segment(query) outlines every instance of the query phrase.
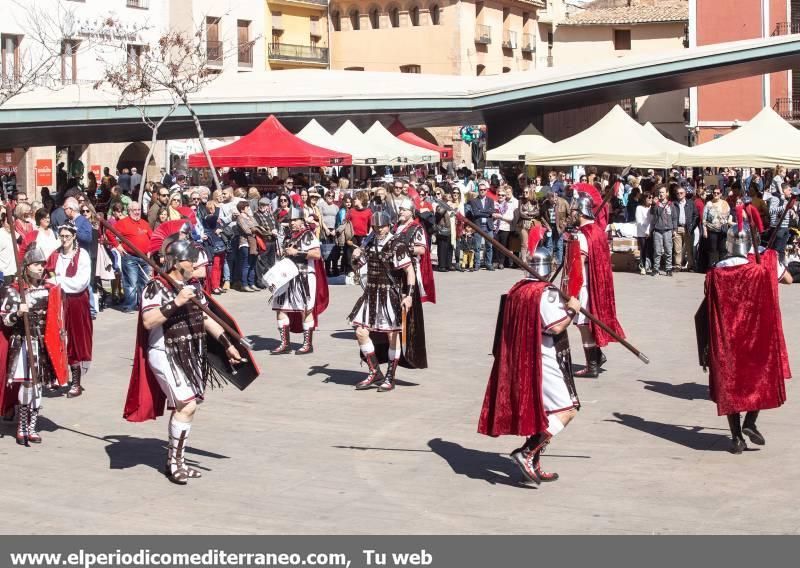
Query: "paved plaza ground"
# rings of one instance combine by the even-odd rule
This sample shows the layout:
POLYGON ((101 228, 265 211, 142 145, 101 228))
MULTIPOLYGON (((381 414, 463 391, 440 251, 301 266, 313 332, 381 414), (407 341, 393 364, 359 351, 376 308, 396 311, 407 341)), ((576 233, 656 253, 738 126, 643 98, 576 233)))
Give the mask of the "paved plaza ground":
MULTIPOLYGON (((791 381, 786 406, 763 414, 760 423, 768 445, 739 456, 728 454, 727 424, 707 398, 707 376, 698 368, 692 318, 702 297, 703 276, 679 273, 672 279, 615 274, 619 317, 631 341, 652 359, 647 366, 616 344, 607 349, 609 361, 599 380, 578 380, 583 406, 576 420, 557 438, 543 458, 547 469, 560 473, 560 481, 537 488, 524 485, 507 454, 521 439, 493 439, 474 433, 492 359, 489 354, 499 298, 521 275, 517 270, 472 274, 436 274, 440 303, 425 306, 430 369, 399 372, 400 384, 394 393, 355 392, 352 385, 365 376, 346 317, 360 289, 334 285, 312 356, 273 356, 267 352, 277 343, 273 313, 267 309, 265 294, 227 293, 222 300, 255 344, 263 376, 243 393, 231 387, 211 394, 197 414, 189 457, 208 471, 185 487, 170 484, 162 474, 167 420, 132 425, 121 418, 129 376, 136 318, 110 310, 99 315, 95 329, 95 359, 81 399, 45 398, 43 445, 30 448, 16 446, 11 425, 2 424, 0 504, 19 521, 4 524, 2 532, 127 534, 376 533, 387 534, 554 533, 799 533, 796 485, 798 470, 797 386, 791 381)), ((793 369, 800 374, 800 285, 780 288, 785 330, 793 369)), ((577 332, 570 331, 576 362, 584 362, 577 332)))

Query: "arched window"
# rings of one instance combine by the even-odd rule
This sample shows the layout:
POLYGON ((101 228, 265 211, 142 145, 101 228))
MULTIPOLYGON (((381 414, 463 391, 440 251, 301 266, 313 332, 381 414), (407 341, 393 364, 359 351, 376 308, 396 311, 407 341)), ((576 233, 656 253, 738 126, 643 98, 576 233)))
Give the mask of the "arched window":
POLYGON ((336 10, 331 13, 331 18, 332 24, 334 31, 341 31, 341 16, 340 11, 336 10))
POLYGON ((476 74, 477 76, 481 76, 484 75, 485 69, 485 65, 481 64, 478 64, 476 67, 476 74))
POLYGON ((413 6, 409 12, 410 21, 412 26, 420 26, 420 11, 418 6, 413 6))
POLYGON ((430 16, 432 25, 440 25, 440 8, 437 4, 430 7, 430 16))
POLYGON ((360 14, 359 10, 354 8, 354 9, 350 11, 349 16, 351 28, 352 30, 356 31, 360 30, 360 14))
POLYGON ((396 6, 390 9, 389 14, 391 27, 395 28, 399 27, 400 23, 399 14, 399 10, 396 6))
POLYGON ((369 11, 369 16, 370 24, 372 29, 380 29, 380 12, 378 8, 374 8, 369 11))

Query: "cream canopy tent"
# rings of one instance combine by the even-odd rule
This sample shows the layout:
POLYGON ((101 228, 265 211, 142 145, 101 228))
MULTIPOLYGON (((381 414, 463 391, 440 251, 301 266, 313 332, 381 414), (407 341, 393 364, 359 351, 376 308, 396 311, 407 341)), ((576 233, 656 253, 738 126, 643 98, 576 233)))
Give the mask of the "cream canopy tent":
POLYGON ((342 152, 346 151, 342 145, 321 125, 313 118, 305 127, 296 134, 297 137, 309 143, 325 148, 342 152))
POLYGON ((618 106, 614 106, 604 117, 591 127, 573 136, 556 143, 545 149, 526 153, 525 158, 526 163, 558 166, 591 165, 622 167, 630 165, 647 168, 670 168, 674 162, 674 154, 667 152, 644 131, 641 125, 618 106))
POLYGON ((440 160, 440 152, 434 151, 407 143, 397 138, 393 135, 377 120, 364 134, 367 139, 376 144, 391 151, 394 155, 397 161, 391 163, 396 164, 401 163, 405 164, 438 163, 440 160))
POLYGON ((678 155, 678 164, 689 166, 734 167, 768 167, 773 168, 778 164, 794 168, 800 167, 800 132, 783 119, 769 107, 765 108, 743 126, 715 140, 687 149, 678 155))
POLYGON ((676 155, 689 149, 688 147, 664 136, 651 122, 647 122, 643 128, 648 136, 656 143, 661 145, 665 151, 676 155))
POLYGON ((398 160, 397 155, 388 148, 367 138, 367 136, 363 133, 349 119, 332 135, 335 142, 336 147, 348 148, 348 152, 353 156, 353 165, 381 165, 402 163, 398 160))
POLYGON ((486 152, 486 161, 524 161, 526 152, 535 152, 545 150, 553 144, 548 140, 530 123, 527 128, 518 136, 502 145, 486 152))

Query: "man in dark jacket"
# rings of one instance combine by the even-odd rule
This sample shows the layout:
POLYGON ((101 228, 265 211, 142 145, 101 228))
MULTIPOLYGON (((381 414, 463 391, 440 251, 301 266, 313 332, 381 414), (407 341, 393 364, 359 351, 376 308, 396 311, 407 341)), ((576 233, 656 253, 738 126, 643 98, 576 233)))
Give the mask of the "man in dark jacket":
MULTIPOLYGON (((471 201, 467 204, 467 215, 474 222, 485 232, 493 237, 493 215, 495 211, 495 202, 487 194, 489 183, 483 179, 479 186, 479 196, 471 201)), ((492 264, 493 248, 491 244, 486 242, 482 236, 476 233, 475 236, 476 268, 478 268, 479 252, 482 247, 485 247, 484 252, 484 265, 486 269, 490 271, 494 270, 492 264)))
POLYGON ((657 186, 657 199, 652 206, 650 212, 652 223, 654 250, 654 263, 652 275, 655 276, 660 273, 672 277, 673 233, 676 227, 673 205, 668 199, 667 188, 664 184, 657 186), (664 257, 665 272, 661 272, 661 261, 664 257))
POLYGON ((673 203, 673 219, 675 226, 673 233, 674 267, 680 270, 694 269, 694 231, 699 222, 699 216, 693 200, 686 198, 686 187, 681 186, 676 189, 676 199, 673 203))

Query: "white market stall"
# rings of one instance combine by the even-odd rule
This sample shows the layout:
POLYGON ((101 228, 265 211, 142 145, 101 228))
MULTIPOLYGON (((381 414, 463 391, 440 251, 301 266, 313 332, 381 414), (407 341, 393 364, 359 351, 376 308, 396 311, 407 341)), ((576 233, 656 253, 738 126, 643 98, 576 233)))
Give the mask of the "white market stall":
POLYGON ((406 164, 410 165, 415 164, 432 164, 440 162, 441 156, 439 152, 404 142, 389 132, 380 122, 376 121, 363 135, 371 142, 389 150, 397 161, 390 162, 395 165, 406 164))
POLYGON ((355 126, 351 121, 347 120, 332 136, 337 148, 348 148, 348 152, 353 156, 353 165, 393 165, 401 163, 393 149, 370 139, 355 126))
POLYGON ((520 135, 504 144, 486 152, 486 160, 494 162, 508 162, 525 161, 525 157, 526 153, 543 151, 548 149, 553 143, 544 137, 533 124, 529 124, 526 128, 520 135))

